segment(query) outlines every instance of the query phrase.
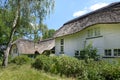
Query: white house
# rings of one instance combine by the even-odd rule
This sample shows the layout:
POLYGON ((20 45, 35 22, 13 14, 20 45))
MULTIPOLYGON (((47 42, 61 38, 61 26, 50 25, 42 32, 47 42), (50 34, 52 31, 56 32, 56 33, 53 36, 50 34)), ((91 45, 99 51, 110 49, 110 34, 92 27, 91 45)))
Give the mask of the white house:
POLYGON ((97 10, 84 15, 69 21, 63 25, 60 29, 57 30, 54 36, 55 38, 55 54, 59 55, 59 54, 63 53, 70 56, 74 56, 76 51, 78 52, 79 51, 83 49, 84 49, 85 46, 89 44, 92 44, 92 46, 97 48, 98 50, 98 54, 99 54, 105 57, 116 57, 120 56, 120 2, 116 2, 97 10))

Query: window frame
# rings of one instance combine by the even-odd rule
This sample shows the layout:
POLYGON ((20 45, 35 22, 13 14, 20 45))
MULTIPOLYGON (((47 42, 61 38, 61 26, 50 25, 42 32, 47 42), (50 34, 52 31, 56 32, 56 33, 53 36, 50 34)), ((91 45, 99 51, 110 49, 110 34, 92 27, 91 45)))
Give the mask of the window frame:
POLYGON ((114 56, 120 56, 120 49, 114 49, 113 52, 114 56))
POLYGON ((100 36, 101 34, 100 30, 101 32, 100 27, 96 27, 98 28, 94 28, 94 36, 100 36))
POLYGON ((89 37, 93 37, 93 34, 94 30, 92 29, 90 29, 86 32, 88 32, 87 35, 89 37))
POLYGON ((61 45, 64 45, 64 39, 61 39, 60 42, 61 45))
POLYGON ((75 50, 75 56, 79 56, 80 55, 80 51, 79 50, 75 50))
POLYGON ((104 51, 104 55, 110 57, 108 56, 112 56, 112 49, 105 49, 104 51))
POLYGON ((101 31, 100 27, 95 27, 97 28, 92 28, 87 30, 87 36, 88 38, 93 37, 97 37, 101 35, 101 31))
POLYGON ((60 53, 64 53, 64 39, 60 39, 60 53))

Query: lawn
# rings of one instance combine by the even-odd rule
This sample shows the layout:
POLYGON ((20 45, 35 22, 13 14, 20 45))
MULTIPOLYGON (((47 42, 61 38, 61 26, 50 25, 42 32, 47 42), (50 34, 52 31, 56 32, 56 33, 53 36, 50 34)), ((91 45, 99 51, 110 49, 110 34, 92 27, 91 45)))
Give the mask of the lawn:
POLYGON ((59 77, 61 76, 51 74, 49 73, 45 73, 44 71, 40 71, 39 69, 39 71, 34 69, 35 68, 31 68, 31 66, 27 64, 23 65, 20 66, 19 64, 19 66, 14 64, 10 64, 7 68, 0 68, 0 80, 73 80, 71 78, 59 77))

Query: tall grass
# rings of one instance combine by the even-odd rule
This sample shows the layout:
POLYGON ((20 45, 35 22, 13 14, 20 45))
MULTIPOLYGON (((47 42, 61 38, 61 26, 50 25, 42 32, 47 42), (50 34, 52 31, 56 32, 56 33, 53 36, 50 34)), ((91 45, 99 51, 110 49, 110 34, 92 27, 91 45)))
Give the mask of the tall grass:
POLYGON ((26 65, 19 65, 11 64, 6 68, 0 68, 0 80, 70 80, 70 77, 69 79, 67 78, 61 78, 60 76, 56 75, 51 75, 50 73, 46 73, 43 71, 38 71, 30 67, 30 65, 26 64, 28 65, 24 64, 26 65))

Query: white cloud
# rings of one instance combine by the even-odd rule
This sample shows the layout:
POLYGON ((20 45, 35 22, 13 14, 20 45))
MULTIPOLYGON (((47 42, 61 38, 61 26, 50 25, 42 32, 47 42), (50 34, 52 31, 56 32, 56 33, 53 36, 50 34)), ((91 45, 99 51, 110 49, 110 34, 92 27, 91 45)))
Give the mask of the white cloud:
POLYGON ((73 17, 78 17, 87 13, 91 11, 93 11, 106 6, 110 4, 106 3, 97 3, 93 5, 92 5, 89 7, 85 7, 84 10, 77 11, 73 13, 73 17))
POLYGON ((73 13, 73 17, 78 17, 85 14, 87 11, 85 10, 81 11, 78 11, 73 13))
POLYGON ((109 4, 107 3, 98 3, 93 5, 89 8, 91 11, 93 11, 106 6, 109 4))

